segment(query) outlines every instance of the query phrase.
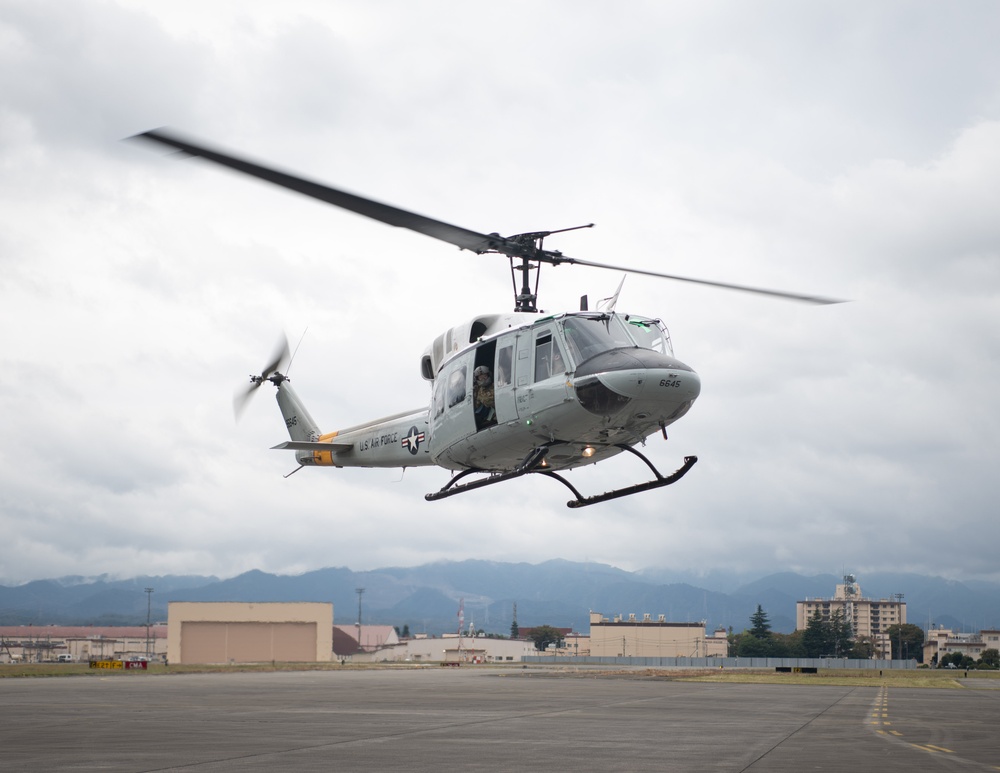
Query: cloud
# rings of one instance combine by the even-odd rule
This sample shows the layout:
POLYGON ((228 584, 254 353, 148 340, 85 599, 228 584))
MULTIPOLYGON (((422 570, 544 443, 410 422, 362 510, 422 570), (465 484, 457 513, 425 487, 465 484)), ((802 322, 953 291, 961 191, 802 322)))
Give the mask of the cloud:
MULTIPOLYGON (((452 558, 541 561, 555 556, 624 566, 820 571, 894 569, 997 578, 993 558, 998 374, 1000 112, 995 40, 1000 16, 988 3, 953 9, 885 3, 846 18, 832 7, 786 3, 611 7, 517 4, 501 11, 450 2, 381 4, 378 11, 343 3, 167 3, 91 1, 53 12, 47 3, 8 2, 0 16, 0 67, 10 73, 0 113, 0 322, 5 334, 0 389, 0 530, 13 537, 0 554, 0 577, 9 581, 73 574, 292 572, 335 564, 360 569, 452 558), (119 139, 164 124, 321 180, 473 229, 508 233, 596 222, 596 228, 559 235, 549 245, 576 257, 705 278, 850 298, 850 305, 816 308, 630 276, 619 307, 665 319, 679 356, 703 376, 703 393, 691 413, 644 449, 664 472, 694 452, 702 461, 674 487, 578 511, 565 509, 566 491, 547 480, 523 480, 433 503, 422 499, 449 479, 442 470, 305 470, 285 480, 295 462, 270 447, 284 438, 280 419, 263 389, 238 425, 232 424, 231 395, 263 363, 282 330, 294 341, 308 328, 292 370, 294 385, 325 430, 427 403, 418 358, 434 336, 462 320, 511 305, 505 260, 466 253, 189 160, 178 162, 119 139)), ((558 266, 541 272, 542 307, 553 311, 612 294, 620 278, 612 272, 558 266)), ((635 459, 615 459, 570 475, 585 492, 605 491, 649 474, 635 459)))

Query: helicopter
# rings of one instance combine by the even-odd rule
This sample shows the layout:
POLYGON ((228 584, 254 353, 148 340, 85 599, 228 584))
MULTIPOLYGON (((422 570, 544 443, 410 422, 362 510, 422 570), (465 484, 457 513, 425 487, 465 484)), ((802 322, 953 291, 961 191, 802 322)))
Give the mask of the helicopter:
POLYGON ((696 455, 685 456, 681 466, 666 476, 636 447, 658 432, 667 440, 667 427, 686 415, 700 394, 701 380, 694 369, 675 357, 668 329, 660 318, 617 312, 617 293, 591 311, 585 295, 578 310, 554 314, 540 313, 537 303, 541 265, 581 265, 698 284, 815 304, 841 303, 836 299, 699 279, 573 258, 543 247, 547 237, 586 226, 504 236, 465 229, 260 164, 162 128, 144 132, 132 138, 163 145, 185 157, 196 157, 393 226, 405 228, 478 254, 498 254, 508 257, 515 295, 513 312, 481 314, 438 335, 419 358, 420 375, 430 384, 430 404, 331 432, 322 432, 282 371, 290 361, 287 340, 233 402, 238 415, 258 387, 271 383, 290 438, 272 448, 294 452, 298 467, 285 477, 306 467, 401 468, 436 465, 454 474, 443 487, 424 496, 429 502, 536 473, 563 483, 574 496, 566 506, 577 508, 671 485, 681 479, 697 461, 696 455), (622 453, 634 455, 653 473, 651 479, 585 497, 561 472, 599 462, 622 453))

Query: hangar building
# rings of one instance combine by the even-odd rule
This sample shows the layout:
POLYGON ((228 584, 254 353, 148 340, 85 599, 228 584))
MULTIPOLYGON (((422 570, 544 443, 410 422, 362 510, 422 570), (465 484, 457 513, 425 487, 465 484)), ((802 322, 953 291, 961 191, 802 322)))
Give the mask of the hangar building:
POLYGON ((333 604, 309 602, 269 603, 213 602, 169 602, 168 609, 167 653, 169 663, 186 664, 276 662, 330 662, 332 655, 333 604))
POLYGON ((647 612, 640 621, 632 613, 625 619, 620 615, 611 620, 596 612, 590 612, 590 655, 596 657, 722 657, 727 655, 727 641, 725 631, 717 631, 711 636, 707 636, 704 622, 667 622, 662 613, 655 621, 647 612))

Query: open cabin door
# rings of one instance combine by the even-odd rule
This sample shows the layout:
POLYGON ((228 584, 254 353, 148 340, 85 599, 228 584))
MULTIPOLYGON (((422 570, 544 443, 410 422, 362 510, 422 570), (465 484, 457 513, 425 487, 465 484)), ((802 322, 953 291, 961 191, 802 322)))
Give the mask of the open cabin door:
POLYGON ((438 453, 444 453, 454 443, 465 438, 474 431, 475 423, 472 400, 472 382, 473 360, 472 353, 468 352, 457 357, 442 368, 435 381, 430 418, 432 438, 438 453))
POLYGON ((530 351, 527 344, 529 336, 512 332, 499 338, 496 342, 495 385, 495 397, 497 420, 499 424, 518 420, 517 402, 516 402, 518 375, 527 373, 530 351), (520 351, 523 343, 523 352, 520 351))

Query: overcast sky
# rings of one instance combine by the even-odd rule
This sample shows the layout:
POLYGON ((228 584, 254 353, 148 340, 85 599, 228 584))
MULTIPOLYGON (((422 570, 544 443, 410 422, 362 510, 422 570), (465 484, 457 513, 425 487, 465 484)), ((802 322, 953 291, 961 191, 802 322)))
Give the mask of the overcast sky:
MULTIPOLYGON (((1000 8, 994 2, 455 2, 3 0, 0 8, 0 583, 69 575, 295 573, 331 565, 362 569, 471 558, 535 562, 553 558, 607 562, 623 568, 827 572, 893 570, 1000 580, 1000 398, 1000 8), (325 431, 424 405, 430 390, 419 374, 419 357, 435 335, 479 313, 509 310, 513 303, 506 259, 465 252, 194 161, 181 161, 123 138, 162 125, 311 177, 480 232, 511 233, 597 223, 545 243, 575 257, 697 277, 849 298, 851 304, 815 307, 640 277, 626 279, 618 309, 665 319, 678 356, 702 375, 702 395, 689 414, 645 449, 665 473, 695 453, 701 462, 675 486, 579 510, 566 509, 567 490, 548 479, 524 479, 430 504, 422 498, 449 478, 445 470, 293 470, 293 455, 268 449, 287 437, 269 388, 235 424, 231 395, 266 360, 283 330, 294 343, 308 327, 291 372, 296 389, 325 431)), ((563 266, 542 271, 540 305, 548 311, 573 310, 580 295, 610 296, 621 278, 616 272, 563 266)), ((591 494, 647 478, 646 469, 629 457, 570 473, 574 485, 591 494)))

